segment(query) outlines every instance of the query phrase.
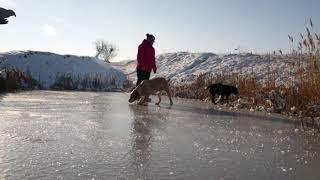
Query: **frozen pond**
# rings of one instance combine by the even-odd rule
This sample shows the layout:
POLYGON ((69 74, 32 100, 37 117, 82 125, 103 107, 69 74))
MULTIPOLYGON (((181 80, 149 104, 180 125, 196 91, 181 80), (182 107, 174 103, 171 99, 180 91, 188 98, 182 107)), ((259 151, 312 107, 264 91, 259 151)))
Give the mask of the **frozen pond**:
POLYGON ((196 101, 174 99, 174 106, 170 108, 167 98, 163 98, 161 107, 155 106, 154 103, 144 106, 131 105, 127 102, 129 95, 125 93, 60 92, 48 91, 34 91, 3 95, 0 97, 0 179, 137 179, 275 179, 320 179, 320 143, 318 134, 314 136, 293 132, 294 125, 285 120, 274 117, 234 112, 218 111, 209 104, 196 101))

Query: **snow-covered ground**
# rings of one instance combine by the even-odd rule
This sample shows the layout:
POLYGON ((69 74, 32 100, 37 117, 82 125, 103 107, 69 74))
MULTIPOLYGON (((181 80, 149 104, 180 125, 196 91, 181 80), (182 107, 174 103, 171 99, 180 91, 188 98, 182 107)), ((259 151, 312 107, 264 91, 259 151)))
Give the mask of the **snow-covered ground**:
MULTIPOLYGON (((277 82, 285 82, 292 77, 292 72, 293 68, 292 64, 293 60, 285 56, 275 55, 258 55, 249 53, 243 54, 238 54, 218 55, 211 53, 200 53, 179 52, 175 53, 168 53, 156 56, 156 61, 158 69, 156 74, 151 76, 160 76, 168 78, 174 83, 186 83, 195 80, 196 76, 200 74, 207 73, 214 75, 235 73, 244 74, 254 73, 257 75, 257 79, 262 81, 266 79, 269 73, 275 74, 277 78, 277 82)), ((135 59, 121 62, 114 64, 128 75, 131 80, 136 81, 136 76, 135 71, 136 63, 135 59)))
MULTIPOLYGON (((178 52, 176 53, 169 53, 158 55, 156 61, 158 69, 158 73, 151 76, 159 76, 167 78, 173 83, 178 84, 191 82, 196 79, 197 75, 207 73, 212 75, 229 74, 235 73, 244 74, 256 73, 257 79, 262 81, 266 79, 269 73, 275 74, 278 82, 287 82, 292 76, 294 60, 285 56, 273 55, 239 54, 218 55, 211 53, 200 53, 178 52)), ((79 80, 90 77, 102 79, 104 83, 103 90, 122 89, 127 77, 132 81, 136 81, 136 75, 135 71, 136 65, 136 60, 130 60, 109 64, 95 58, 89 57, 82 57, 70 55, 60 55, 48 52, 26 51, 12 51, 14 52, 0 53, 0 69, 4 67, 8 69, 14 68, 24 72, 29 72, 35 80, 39 81, 43 88, 48 88, 54 84, 58 75, 67 75, 79 80)))
POLYGON ((123 89, 123 85, 126 80, 125 74, 121 71, 102 61, 95 58, 89 57, 82 57, 70 55, 60 55, 52 53, 47 52, 27 51, 12 51, 14 52, 0 53, 0 69, 6 68, 7 69, 16 69, 20 71, 30 73, 34 79, 38 81, 43 88, 49 88, 55 83, 57 76, 65 75, 72 78, 77 80, 88 79, 89 81, 98 78, 103 82, 102 90, 112 90, 123 89))

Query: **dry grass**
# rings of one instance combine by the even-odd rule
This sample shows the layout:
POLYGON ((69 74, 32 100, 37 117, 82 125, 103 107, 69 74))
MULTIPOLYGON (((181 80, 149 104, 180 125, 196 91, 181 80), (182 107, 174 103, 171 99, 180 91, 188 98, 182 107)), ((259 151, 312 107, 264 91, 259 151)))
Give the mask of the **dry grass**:
POLYGON ((4 90, 6 91, 25 90, 29 90, 37 88, 39 88, 39 85, 36 80, 33 79, 30 73, 24 73, 14 69, 10 70, 6 70, 6 77, 4 90))
POLYGON ((179 86, 171 86, 171 91, 173 96, 184 98, 195 99, 205 100, 208 96, 208 94, 206 90, 205 89, 207 85, 205 75, 202 75, 198 77, 196 81, 195 81, 190 84, 186 84, 179 86))
MULTIPOLYGON (((73 76, 70 74, 65 74, 57 73, 55 83, 48 89, 57 90, 70 90, 93 91, 106 91, 117 90, 121 91, 122 90, 117 88, 116 77, 112 77, 108 80, 107 80, 97 73, 95 74, 88 74, 81 76, 73 76)), ((43 89, 47 89, 40 86, 40 85, 37 81, 33 79, 30 73, 25 73, 14 69, 12 70, 6 70, 6 79, 0 79, 0 91, 9 91, 22 90, 43 89)), ((125 86, 130 86, 130 82, 125 82, 125 86)))
MULTIPOLYGON (((274 92, 285 101, 285 106, 279 112, 294 114, 306 114, 306 113, 310 107, 320 106, 320 68, 319 70, 320 62, 320 34, 313 32, 313 25, 310 19, 310 25, 306 29, 306 34, 300 34, 299 40, 295 41, 293 37, 289 35, 289 39, 291 43, 292 53, 286 55, 292 61, 287 65, 292 67, 291 80, 279 85, 276 81, 278 75, 269 71, 267 76, 267 80, 262 83, 259 83, 254 73, 242 75, 238 74, 223 74, 213 77, 211 75, 205 74, 198 76, 196 80, 191 84, 178 86, 172 86, 173 95, 179 97, 205 100, 210 96, 205 87, 212 83, 220 83, 232 85, 239 87, 241 98, 251 99, 251 108, 262 106, 266 107, 270 106, 270 93, 274 92), (296 43, 298 48, 294 48, 296 43)), ((282 56, 282 52, 280 49, 281 54, 282 56)))
POLYGON ((80 77, 80 76, 77 77, 70 74, 58 74, 57 73, 55 82, 50 88, 50 89, 59 90, 71 90, 92 91, 104 91, 117 90, 116 80, 116 76, 109 79, 111 80, 105 80, 101 75, 97 73, 98 74, 86 74, 80 77))

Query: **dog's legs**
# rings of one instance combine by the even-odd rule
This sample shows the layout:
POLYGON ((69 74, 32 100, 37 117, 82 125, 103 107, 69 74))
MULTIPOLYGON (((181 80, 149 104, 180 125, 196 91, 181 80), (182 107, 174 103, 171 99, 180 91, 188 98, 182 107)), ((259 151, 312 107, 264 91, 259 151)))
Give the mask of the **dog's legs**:
POLYGON ((158 95, 157 93, 159 100, 155 105, 159 105, 161 101, 161 92, 158 92, 158 95))
POLYGON ((317 123, 318 119, 317 121, 313 116, 312 118, 312 122, 314 130, 316 130, 317 129, 319 133, 320 131, 320 127, 318 126, 320 126, 318 122, 317 123))
POLYGON ((212 102, 212 103, 216 104, 215 99, 215 94, 212 94, 212 100, 211 98, 212 102))
POLYGON ((221 95, 219 95, 218 100, 219 103, 222 103, 223 100, 223 96, 221 95))
POLYGON ((320 126, 318 118, 315 123, 316 125, 316 127, 318 131, 319 134, 320 132, 320 126))
POLYGON ((314 129, 316 128, 316 125, 314 117, 311 117, 312 121, 313 130, 314 129))
POLYGON ((141 105, 145 102, 146 98, 145 96, 142 96, 139 101, 138 104, 139 105, 141 105))
POLYGON ((226 95, 226 101, 228 105, 229 102, 229 95, 226 95))
POLYGON ((304 122, 303 123, 303 118, 301 117, 300 119, 300 123, 303 130, 304 131, 305 131, 304 122))
POLYGON ((170 101, 170 105, 172 106, 173 104, 172 97, 171 99, 171 94, 169 88, 170 87, 166 87, 166 89, 165 90, 168 96, 170 101))

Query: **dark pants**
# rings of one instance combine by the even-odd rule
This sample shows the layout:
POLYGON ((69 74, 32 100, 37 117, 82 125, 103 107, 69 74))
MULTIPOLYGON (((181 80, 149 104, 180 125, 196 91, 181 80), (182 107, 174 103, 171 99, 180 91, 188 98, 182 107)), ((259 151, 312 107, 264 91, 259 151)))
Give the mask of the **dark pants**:
POLYGON ((140 70, 137 69, 137 79, 138 77, 136 85, 137 86, 144 80, 149 80, 150 76, 151 73, 146 71, 140 70))

